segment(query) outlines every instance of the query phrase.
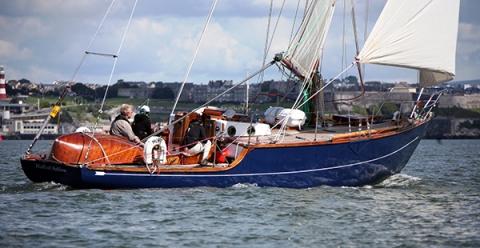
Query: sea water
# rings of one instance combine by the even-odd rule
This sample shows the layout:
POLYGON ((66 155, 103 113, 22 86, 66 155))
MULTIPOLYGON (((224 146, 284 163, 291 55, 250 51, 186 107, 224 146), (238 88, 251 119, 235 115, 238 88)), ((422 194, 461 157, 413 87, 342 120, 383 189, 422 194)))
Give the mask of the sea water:
MULTIPOLYGON (((212 188, 208 187, 177 189, 105 190, 74 190, 62 185, 51 183, 34 184, 25 177, 20 166, 19 158, 28 146, 29 141, 0 141, 0 247, 393 247, 480 247, 480 140, 423 140, 408 164, 401 174, 394 176, 378 185, 362 187, 319 187, 304 189, 264 188, 253 185, 238 185, 228 188, 212 188)), ((36 147, 47 149, 52 142, 42 140, 36 147)))

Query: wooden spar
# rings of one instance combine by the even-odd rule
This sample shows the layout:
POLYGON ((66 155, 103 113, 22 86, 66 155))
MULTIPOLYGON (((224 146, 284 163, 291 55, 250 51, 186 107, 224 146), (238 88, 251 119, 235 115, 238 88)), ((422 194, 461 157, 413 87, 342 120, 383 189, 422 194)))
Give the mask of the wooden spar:
POLYGON ((297 70, 296 70, 291 62, 283 58, 282 57, 281 63, 283 66, 289 70, 296 76, 301 80, 304 80, 304 76, 297 70))

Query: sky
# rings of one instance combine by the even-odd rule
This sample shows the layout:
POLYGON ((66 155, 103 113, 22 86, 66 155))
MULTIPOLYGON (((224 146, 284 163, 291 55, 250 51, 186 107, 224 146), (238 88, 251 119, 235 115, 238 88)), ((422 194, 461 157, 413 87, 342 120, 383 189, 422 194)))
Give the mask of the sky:
MULTIPOLYGON (((0 65, 4 65, 7 80, 25 78, 35 82, 50 83, 56 80, 71 80, 111 0, 0 0, 0 65)), ((212 4, 214 0, 139 0, 124 43, 120 51, 112 82, 122 79, 130 81, 159 81, 170 82, 183 80, 212 4)), ((270 0, 219 0, 187 82, 206 83, 210 80, 241 80, 246 75, 259 69, 262 64, 270 5, 270 0)), ((480 0, 461 0, 456 66, 456 80, 480 79, 480 0)), ((337 75, 342 69, 342 55, 343 43, 347 47, 345 59, 349 64, 354 58, 354 42, 349 11, 344 12, 344 0, 338 0, 331 27, 326 42, 321 74, 328 78, 337 75), (345 22, 346 27, 344 36, 343 27, 345 22)), ((102 28, 88 50, 103 53, 114 53, 118 51, 123 31, 128 21, 134 0, 116 0, 102 28)), ((274 54, 286 50, 292 33, 299 23, 299 14, 295 17, 297 6, 302 14, 306 0, 286 0, 278 24, 267 59, 273 58, 274 54)), ((81 82, 107 84, 114 59, 99 56, 87 56, 74 79, 81 82)), ((358 27, 361 43, 364 39, 365 27, 370 31, 386 0, 367 0, 355 0, 358 27)), ((415 83, 417 74, 414 70, 394 69, 383 66, 366 66, 366 80, 376 80, 393 82, 404 81, 415 83)), ((272 34, 283 0, 273 0, 270 34, 272 34)), ((272 68, 265 74, 265 79, 281 79, 278 69, 272 68)), ((355 69, 346 74, 356 75, 355 69)), ((347 0, 347 10, 351 3, 347 0)))

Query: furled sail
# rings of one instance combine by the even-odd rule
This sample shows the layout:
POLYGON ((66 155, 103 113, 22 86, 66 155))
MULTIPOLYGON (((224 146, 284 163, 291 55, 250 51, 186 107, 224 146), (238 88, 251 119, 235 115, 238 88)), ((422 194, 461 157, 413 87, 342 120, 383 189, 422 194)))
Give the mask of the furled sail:
POLYGON ((325 1, 312 1, 308 7, 306 14, 300 27, 295 37, 289 47, 285 55, 285 60, 294 71, 304 77, 309 77, 314 67, 315 63, 320 60, 322 51, 324 44, 326 35, 330 26, 331 20, 332 18, 336 0, 329 0, 325 1))
POLYGON ((397 0, 389 0, 383 10, 358 57, 360 63, 379 64, 418 69, 420 73, 420 83, 422 87, 433 85, 452 80, 455 75, 455 60, 459 13, 460 0, 417 0, 413 1, 397 0))

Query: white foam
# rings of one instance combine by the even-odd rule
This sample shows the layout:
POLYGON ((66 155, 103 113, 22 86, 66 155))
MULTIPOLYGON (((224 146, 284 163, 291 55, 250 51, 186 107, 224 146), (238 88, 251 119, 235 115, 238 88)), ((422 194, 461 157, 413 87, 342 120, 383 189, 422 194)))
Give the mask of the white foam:
POLYGON ((258 187, 258 185, 254 183, 255 184, 245 183, 238 183, 234 185, 233 184, 232 188, 236 188, 240 189, 245 188, 258 187))
POLYGON ((414 185, 415 184, 422 180, 421 178, 404 174, 397 174, 388 178, 381 183, 376 186, 387 187, 398 187, 414 185))

